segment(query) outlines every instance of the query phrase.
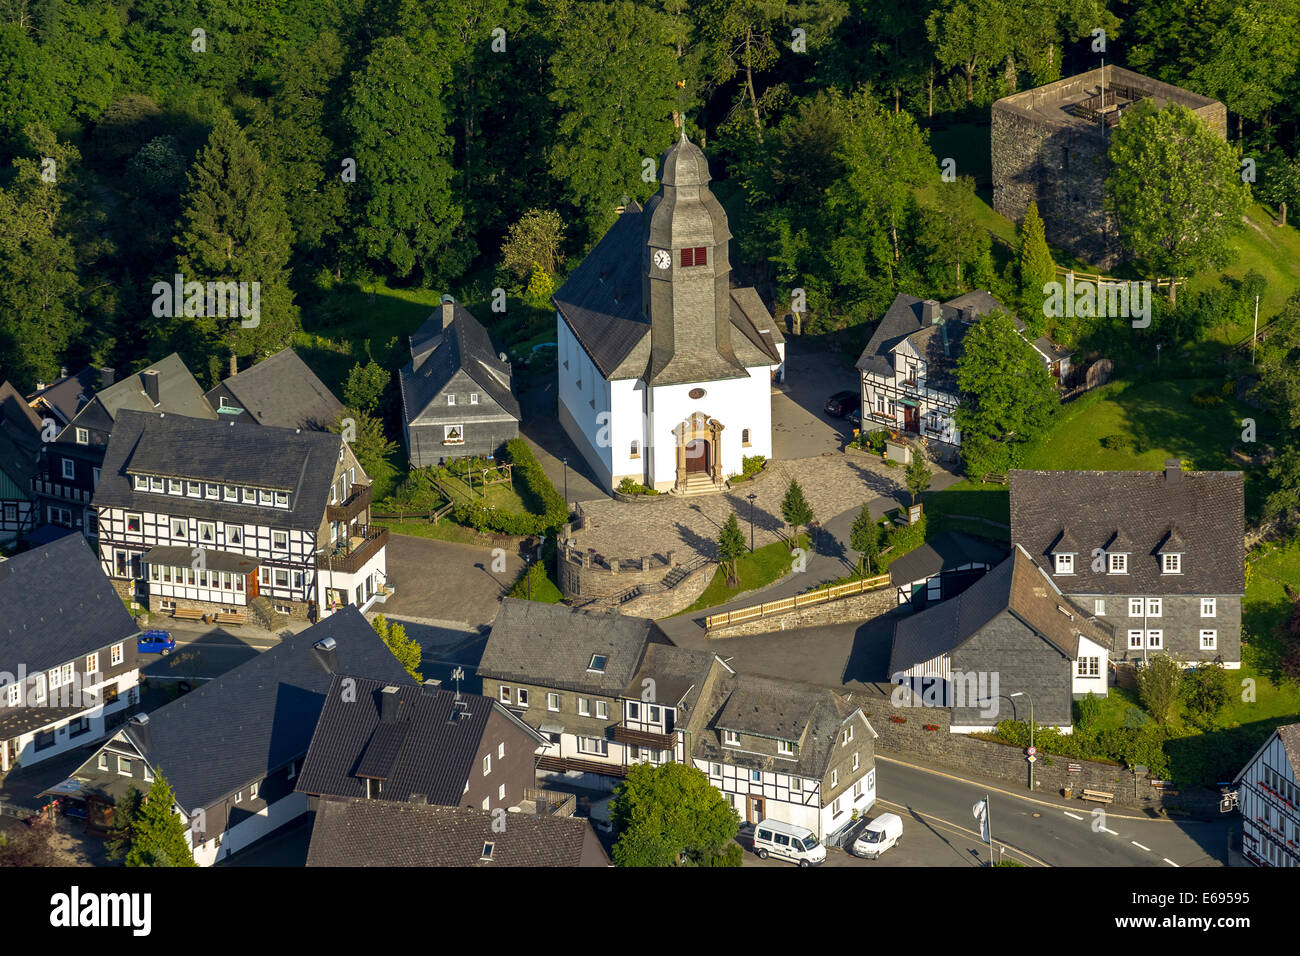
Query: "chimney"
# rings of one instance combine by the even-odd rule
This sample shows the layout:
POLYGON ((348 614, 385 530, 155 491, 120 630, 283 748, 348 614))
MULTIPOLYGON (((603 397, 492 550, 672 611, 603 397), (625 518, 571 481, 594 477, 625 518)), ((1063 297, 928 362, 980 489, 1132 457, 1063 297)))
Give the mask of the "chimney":
POLYGON ((1165 462, 1165 481, 1167 485, 1179 484, 1182 473, 1180 460, 1176 459, 1167 459, 1165 462))
POLYGON ((160 395, 159 376, 157 370, 147 370, 140 373, 141 382, 143 390, 153 405, 156 407, 160 404, 160 395))
POLYGON ((68 377, 68 370, 66 366, 60 366, 59 377, 61 380, 68 377))
POLYGON ((149 725, 149 718, 147 714, 137 714, 131 718, 131 723, 136 736, 144 750, 148 750, 152 749, 151 729, 149 725))
POLYGON ((386 724, 395 723, 401 717, 402 703, 400 696, 400 689, 396 686, 391 686, 384 687, 381 695, 380 722, 386 724))
POLYGON ((451 296, 443 295, 441 304, 442 326, 444 332, 451 326, 454 316, 455 301, 451 296))
POLYGON ((930 299, 922 301, 922 324, 931 325, 939 324, 942 320, 942 315, 940 303, 937 300, 930 299))
POLYGON ((107 388, 114 384, 115 378, 115 369, 106 367, 101 369, 101 388, 107 388))
POLYGON ((313 645, 317 653, 318 659, 329 673, 334 673, 338 665, 336 640, 331 637, 326 637, 313 645))

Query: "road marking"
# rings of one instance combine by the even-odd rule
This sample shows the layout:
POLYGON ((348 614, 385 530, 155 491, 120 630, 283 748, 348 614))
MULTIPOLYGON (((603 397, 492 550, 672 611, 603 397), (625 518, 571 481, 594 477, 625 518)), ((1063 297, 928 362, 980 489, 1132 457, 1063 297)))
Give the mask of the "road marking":
POLYGON ((1167 858, 1162 858, 1164 862, 1165 862, 1174 867, 1178 868, 1180 866, 1167 858))
POLYGON ((1064 811, 1065 815, 1081 822, 1084 818, 1080 816, 1068 811, 1064 811))
MULTIPOLYGON (((908 768, 959 782, 989 793, 995 792, 1008 797, 1064 811, 1066 807, 1031 796, 994 787, 986 783, 932 769, 928 767, 910 763, 876 752, 876 760, 897 764, 908 768)), ((1108 818, 1139 821, 1147 823, 1175 823, 1175 819, 1169 818, 1153 819, 1149 817, 1114 813, 1107 809, 1106 814, 1108 818)))
POLYGON ((1132 845, 1133 845, 1143 850, 1143 851, 1150 852, 1150 848, 1143 845, 1134 841, 1130 841, 1132 845))
MULTIPOLYGON (((989 846, 975 831, 962 827, 936 816, 920 812, 910 807, 878 798, 877 803, 931 822, 937 825, 942 826, 969 838, 983 847, 989 846)), ((994 839, 995 844, 1036 864, 1045 867, 1050 865, 1042 860, 1017 847, 1003 841, 994 839)))
POLYGON ((1110 834, 1118 836, 1119 834, 1115 831, 1109 829, 1103 826, 1101 828, 1102 832, 1105 832, 1110 834))

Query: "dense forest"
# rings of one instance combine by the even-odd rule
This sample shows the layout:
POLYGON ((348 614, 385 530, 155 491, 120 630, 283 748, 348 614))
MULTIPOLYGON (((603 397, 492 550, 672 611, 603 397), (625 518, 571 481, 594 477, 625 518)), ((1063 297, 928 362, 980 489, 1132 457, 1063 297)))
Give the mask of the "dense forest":
POLYGON ((812 329, 871 322, 898 290, 940 293, 980 285, 1002 292, 1004 278, 975 212, 977 184, 963 167, 945 182, 930 141, 936 119, 986 118, 993 99, 1097 65, 1102 58, 1224 100, 1234 145, 1257 162, 1256 197, 1299 207, 1300 0, 917 0, 310 0, 0 0, 0 370, 21 389, 88 362, 124 368, 178 349, 204 385, 321 327, 342 288, 505 289, 540 303, 631 199, 644 200, 656 190, 654 163, 673 138, 678 117, 710 156, 716 191, 731 213, 735 260, 777 311, 803 288, 812 329), (153 285, 180 273, 188 278, 257 281, 261 321, 159 314, 153 285))

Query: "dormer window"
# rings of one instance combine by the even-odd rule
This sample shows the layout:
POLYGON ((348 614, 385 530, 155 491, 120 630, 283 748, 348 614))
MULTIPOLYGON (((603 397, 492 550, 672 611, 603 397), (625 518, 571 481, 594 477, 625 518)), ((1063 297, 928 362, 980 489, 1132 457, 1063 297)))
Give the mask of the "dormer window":
POLYGON ((89 443, 89 434, 87 429, 78 427, 75 431, 75 439, 77 444, 85 445, 89 443))
POLYGON ((1108 573, 1113 574, 1127 574, 1127 553, 1113 553, 1108 555, 1108 573))
POLYGON ((740 735, 736 732, 728 730, 724 730, 723 735, 723 739, 724 745, 729 746, 738 747, 740 744, 740 735))
POLYGON ((1167 553, 1162 555, 1162 574, 1181 574, 1181 553, 1167 553))
POLYGON ((149 481, 147 477, 142 475, 133 475, 133 484, 134 490, 141 491, 147 491, 149 488, 149 481))
POLYGON ((447 398, 447 406, 456 406, 456 395, 448 393, 447 398))
POLYGON ((794 754, 794 742, 783 740, 777 740, 777 754, 789 756, 794 754))
POLYGON ((1055 573, 1061 575, 1069 575, 1074 573, 1074 561, 1075 555, 1072 553, 1060 553, 1054 555, 1055 565, 1055 573))

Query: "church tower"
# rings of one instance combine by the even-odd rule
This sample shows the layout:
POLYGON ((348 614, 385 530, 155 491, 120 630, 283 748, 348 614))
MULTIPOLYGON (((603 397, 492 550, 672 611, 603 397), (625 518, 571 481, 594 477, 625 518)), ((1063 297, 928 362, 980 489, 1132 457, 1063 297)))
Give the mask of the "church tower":
POLYGON ((650 386, 713 381, 744 377, 749 373, 735 354, 731 339, 731 300, 728 247, 730 236, 724 209, 707 187, 710 180, 705 154, 685 137, 684 123, 681 138, 662 155, 660 190, 645 206, 642 258, 643 302, 651 327, 651 355, 644 379, 650 386))

